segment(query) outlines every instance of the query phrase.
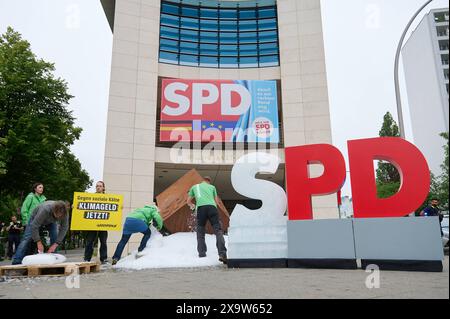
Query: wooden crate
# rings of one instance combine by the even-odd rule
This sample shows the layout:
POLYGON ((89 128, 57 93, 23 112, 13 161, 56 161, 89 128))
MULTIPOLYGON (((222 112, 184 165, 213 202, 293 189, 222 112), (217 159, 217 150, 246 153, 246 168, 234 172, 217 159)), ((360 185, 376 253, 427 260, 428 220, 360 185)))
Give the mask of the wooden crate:
MULTIPOLYGON (((190 232, 191 211, 186 203, 189 189, 194 185, 204 181, 202 176, 194 169, 192 169, 156 197, 157 204, 160 210, 161 215, 164 221, 165 228, 171 233, 184 232, 190 232)), ((229 213, 220 199, 218 209, 223 231, 227 231, 229 224, 229 213)), ((206 233, 213 234, 213 229, 208 221, 206 229, 206 233)))
POLYGON ((18 265, 0 266, 0 276, 15 277, 25 277, 48 276, 66 276, 76 274, 81 274, 93 272, 99 272, 100 268, 100 264, 93 262, 70 262, 66 263, 62 263, 49 265, 18 265))

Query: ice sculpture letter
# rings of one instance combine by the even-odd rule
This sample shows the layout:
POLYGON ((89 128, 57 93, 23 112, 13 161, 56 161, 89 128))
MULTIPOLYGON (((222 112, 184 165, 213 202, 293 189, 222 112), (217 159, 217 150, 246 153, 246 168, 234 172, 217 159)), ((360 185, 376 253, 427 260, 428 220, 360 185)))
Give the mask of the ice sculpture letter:
POLYGON ((228 230, 228 249, 229 265, 239 260, 252 261, 273 266, 277 261, 287 259, 287 216, 284 216, 287 205, 287 199, 286 194, 282 188, 276 184, 268 181, 254 178, 257 173, 276 173, 280 161, 277 156, 263 152, 255 152, 243 156, 234 164, 231 174, 232 185, 237 192, 252 199, 258 199, 262 201, 262 207, 253 211, 241 205, 236 205, 230 218, 230 226, 228 230))
POLYGON ((262 207, 256 210, 251 210, 240 204, 236 205, 231 216, 230 225, 267 225, 277 220, 284 221, 286 220, 285 214, 287 205, 287 198, 285 192, 280 186, 275 183, 255 178, 256 173, 268 173, 272 174, 276 172, 280 161, 278 157, 274 155, 262 152, 253 152, 239 158, 233 167, 231 174, 231 181, 235 190, 240 194, 253 199, 258 199, 262 201, 262 207))

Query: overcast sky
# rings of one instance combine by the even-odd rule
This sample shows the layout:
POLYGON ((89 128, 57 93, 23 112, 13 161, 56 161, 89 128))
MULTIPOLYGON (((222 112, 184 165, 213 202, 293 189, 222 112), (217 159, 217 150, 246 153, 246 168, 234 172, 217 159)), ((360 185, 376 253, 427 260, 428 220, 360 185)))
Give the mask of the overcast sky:
MULTIPOLYGON (((339 148, 347 159, 346 140, 378 136, 384 114, 389 110, 396 119, 396 111, 393 70, 395 52, 399 38, 409 19, 426 0, 322 0, 322 16, 333 140, 333 144, 339 148)), ((68 81, 70 94, 76 97, 71 100, 70 107, 76 119, 76 125, 83 128, 82 136, 72 149, 94 181, 102 179, 112 43, 112 34, 104 14, 99 0, 0 0, 0 33, 5 33, 7 26, 11 26, 30 42, 34 53, 40 58, 56 64, 56 75, 68 81)), ((448 7, 448 0, 434 0, 421 14, 410 29, 412 31, 426 12, 433 8, 448 7)), ((406 93, 402 92, 407 140, 412 140, 406 93)), ((348 179, 342 194, 350 193, 348 179)))

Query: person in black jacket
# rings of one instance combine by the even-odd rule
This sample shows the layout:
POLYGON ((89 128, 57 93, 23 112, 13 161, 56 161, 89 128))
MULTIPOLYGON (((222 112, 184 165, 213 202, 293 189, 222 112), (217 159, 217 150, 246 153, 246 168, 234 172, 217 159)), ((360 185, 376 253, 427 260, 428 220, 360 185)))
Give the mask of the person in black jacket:
POLYGON ((9 259, 11 259, 13 255, 13 251, 16 251, 19 246, 21 233, 23 231, 23 227, 21 221, 18 221, 16 216, 12 215, 10 224, 6 227, 6 231, 8 232, 8 251, 7 255, 9 259), (14 250, 13 248, 14 245, 14 250))
MULTIPOLYGON (((432 198, 429 206, 422 210, 420 214, 422 216, 438 216, 439 218, 439 222, 441 223, 443 219, 443 216, 438 206, 439 204, 439 200, 436 198, 432 198)), ((442 224, 441 227, 441 236, 443 235, 442 228, 442 224)))
MULTIPOLYGON (((86 241, 84 256, 84 261, 88 262, 92 259, 94 245, 97 241, 97 237, 100 241, 100 260, 103 265, 107 262, 107 243, 108 231, 85 231, 86 241)), ((96 184, 96 193, 105 193, 105 183, 102 181, 98 181, 96 184)))

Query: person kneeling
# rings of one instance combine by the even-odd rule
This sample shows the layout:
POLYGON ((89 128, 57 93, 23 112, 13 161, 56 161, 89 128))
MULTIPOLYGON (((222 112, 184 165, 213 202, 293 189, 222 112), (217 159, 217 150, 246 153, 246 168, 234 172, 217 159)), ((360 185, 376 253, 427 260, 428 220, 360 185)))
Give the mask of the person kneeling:
POLYGON ((51 245, 48 250, 48 253, 52 253, 56 251, 57 247, 62 243, 69 227, 69 221, 68 204, 63 201, 46 201, 35 208, 32 213, 29 224, 26 228, 23 238, 13 258, 12 265, 21 264, 23 259, 26 255, 30 245, 34 241, 37 245, 39 253, 43 253, 44 249, 39 232, 40 227, 46 226, 49 230, 50 240, 51 245), (60 223, 59 233, 58 231, 57 223, 60 223))
POLYGON ((116 248, 115 252, 113 256, 112 264, 115 265, 121 257, 122 253, 132 234, 140 232, 140 233, 144 234, 138 249, 138 254, 144 250, 149 239, 150 239, 151 233, 149 226, 152 221, 155 221, 154 225, 158 230, 158 231, 162 229, 163 225, 163 221, 159 213, 159 211, 156 205, 147 205, 142 208, 136 209, 129 214, 125 221, 123 229, 122 237, 116 248))

